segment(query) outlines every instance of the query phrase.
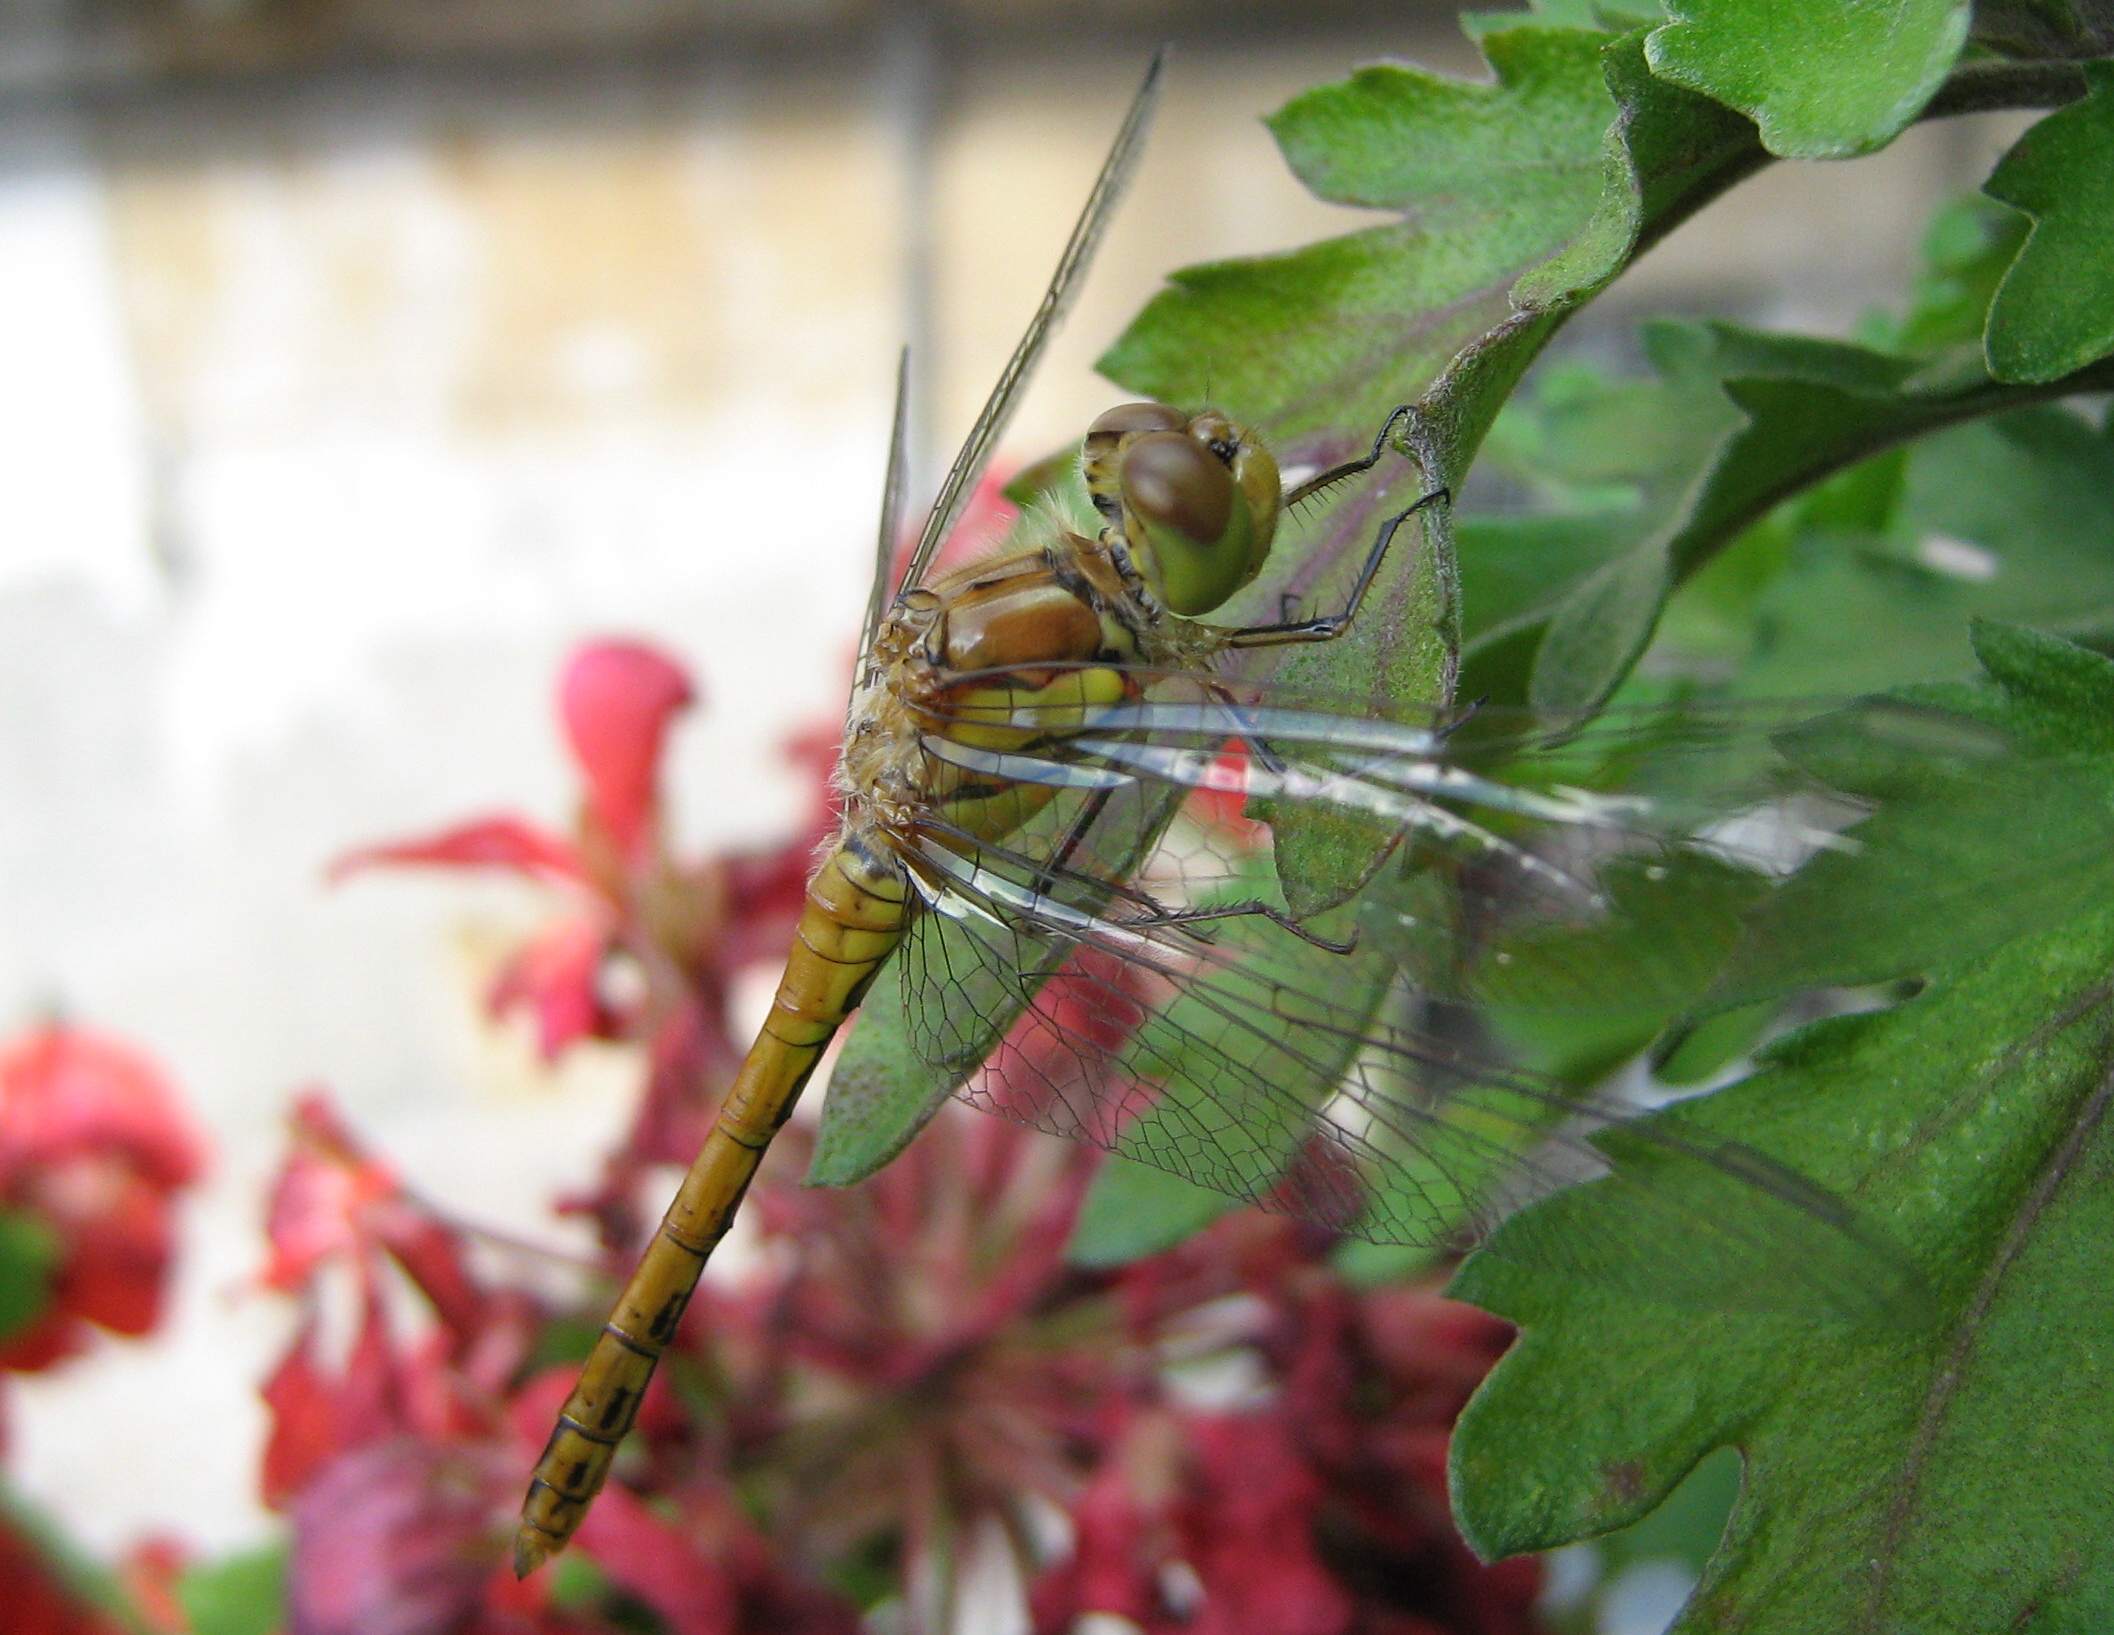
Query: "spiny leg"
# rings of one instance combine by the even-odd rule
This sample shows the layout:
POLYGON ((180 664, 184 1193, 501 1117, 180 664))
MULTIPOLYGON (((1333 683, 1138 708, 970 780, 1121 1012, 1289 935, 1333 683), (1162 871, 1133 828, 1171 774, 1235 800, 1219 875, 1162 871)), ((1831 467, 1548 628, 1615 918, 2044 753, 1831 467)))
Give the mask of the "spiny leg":
POLYGON ((1404 404, 1393 410, 1384 423, 1367 455, 1325 470, 1297 485, 1284 496, 1282 503, 1286 512, 1295 509, 1298 505, 1346 479, 1372 469, 1384 454, 1394 429, 1412 414, 1412 406, 1404 404))
POLYGON ((1343 611, 1311 619, 1244 627, 1225 633, 1224 645, 1230 648, 1248 648, 1334 640, 1351 625, 1384 560, 1396 532, 1406 520, 1434 504, 1450 503, 1450 490, 1443 487, 1425 494, 1407 509, 1387 519, 1381 527, 1343 611))
POLYGON ((1112 794, 1112 790, 1100 789, 1090 797, 1069 825, 1059 846, 1037 870, 1031 888, 1039 895, 1047 893, 1054 885, 1059 874, 1068 872, 1072 857, 1104 810, 1112 794))

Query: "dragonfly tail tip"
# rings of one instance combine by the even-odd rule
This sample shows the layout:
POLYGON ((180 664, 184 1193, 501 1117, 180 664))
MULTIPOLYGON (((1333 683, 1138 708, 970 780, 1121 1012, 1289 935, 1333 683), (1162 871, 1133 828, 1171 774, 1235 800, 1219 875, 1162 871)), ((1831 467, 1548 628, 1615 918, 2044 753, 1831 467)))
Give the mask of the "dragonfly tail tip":
POLYGON ((513 1549, 513 1568, 517 1581, 525 1579, 547 1560, 554 1553, 555 1542, 541 1529, 524 1522, 516 1531, 513 1549))

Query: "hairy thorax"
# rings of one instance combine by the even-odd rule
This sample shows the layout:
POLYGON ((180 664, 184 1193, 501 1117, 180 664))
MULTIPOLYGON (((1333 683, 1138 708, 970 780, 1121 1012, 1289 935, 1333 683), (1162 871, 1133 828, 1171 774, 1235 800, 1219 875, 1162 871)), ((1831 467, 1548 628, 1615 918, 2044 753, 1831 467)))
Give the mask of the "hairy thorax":
POLYGON ((997 788, 926 752, 927 734, 994 751, 1026 751, 1084 729, 1100 711, 1137 696, 1138 682, 1129 666, 1190 663, 1206 638, 1202 628, 1162 613, 1119 555, 1103 541, 1068 534, 1049 546, 972 563, 902 595, 884 617, 855 681, 838 775, 847 833, 868 841, 908 838, 933 813, 989 839, 1015 827, 1048 792, 997 788))

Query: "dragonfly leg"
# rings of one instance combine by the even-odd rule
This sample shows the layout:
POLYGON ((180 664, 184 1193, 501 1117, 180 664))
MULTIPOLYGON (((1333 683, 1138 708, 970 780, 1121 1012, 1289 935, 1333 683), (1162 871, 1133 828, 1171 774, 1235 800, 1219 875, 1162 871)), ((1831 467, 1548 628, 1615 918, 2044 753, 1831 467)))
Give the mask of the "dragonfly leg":
POLYGON ((1068 872, 1071 859, 1105 808, 1113 792, 1104 788, 1095 792, 1083 805, 1068 827, 1062 842, 1037 871, 1031 888, 1039 895, 1046 894, 1055 884, 1059 875, 1068 872))
POLYGON ((1274 774, 1283 774, 1289 769, 1288 764, 1268 742, 1254 731, 1242 713, 1241 703, 1230 689, 1215 681, 1208 684, 1208 691, 1211 697, 1227 709, 1231 725, 1236 729, 1232 735, 1252 754, 1260 767, 1274 774))
POLYGON ((1285 510, 1290 511, 1303 502, 1325 491, 1339 482, 1369 470, 1379 462, 1396 427, 1411 415, 1411 405, 1403 404, 1393 410, 1383 425, 1367 455, 1328 469, 1298 484, 1284 496, 1282 503, 1285 510))
POLYGON ((1224 645, 1231 648, 1249 648, 1333 640, 1348 629, 1378 572, 1398 528, 1412 516, 1432 505, 1450 503, 1450 491, 1443 487, 1427 493, 1409 507, 1386 520, 1379 531, 1343 611, 1306 620, 1244 627, 1224 633, 1224 645))

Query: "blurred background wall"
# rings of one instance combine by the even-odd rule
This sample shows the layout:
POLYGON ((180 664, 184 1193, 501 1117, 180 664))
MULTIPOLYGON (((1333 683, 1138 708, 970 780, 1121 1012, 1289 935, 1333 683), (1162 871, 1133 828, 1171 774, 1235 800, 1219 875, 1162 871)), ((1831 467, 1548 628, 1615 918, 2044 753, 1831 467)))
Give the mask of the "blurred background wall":
MULTIPOLYGON (((253 1533, 258 1380, 288 1316, 241 1286, 259 1260, 261 1200, 290 1090, 321 1079, 413 1180, 473 1215, 560 1242, 547 1199, 621 1123, 634 1077, 591 1049, 543 1071, 525 1030, 483 1021, 490 951, 540 912, 533 891, 450 876, 378 879, 327 893, 321 868, 346 846, 501 807, 564 823, 571 785, 547 702, 558 659, 583 636, 639 633, 683 656, 706 696, 675 744, 676 828, 693 848, 769 839, 793 820, 802 792, 775 752, 787 732, 836 719, 868 572, 896 346, 914 344, 919 491, 927 493, 1027 316, 1153 43, 1177 43, 1169 96, 1141 176, 1012 439, 1024 459, 1071 439, 1111 396, 1090 361, 1175 265, 1293 245, 1363 220, 1304 197, 1258 119, 1303 86, 1384 56, 1475 72, 1450 7, 1323 0, 929 5, 771 0, 5 0, 0 41, 0 1022, 51 1008, 131 1035, 171 1065, 212 1132, 219 1162, 189 1235, 171 1332, 22 1388, 9 1430, 25 1490, 102 1547, 176 1518, 207 1547, 253 1533)), ((1781 167, 1666 243, 1565 341, 1617 353, 1641 310, 1733 313, 1837 331, 1899 286, 1930 202, 1980 183, 2002 133, 1954 121, 1851 167, 1781 167)))

